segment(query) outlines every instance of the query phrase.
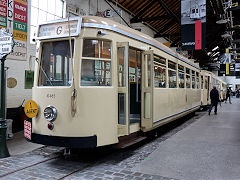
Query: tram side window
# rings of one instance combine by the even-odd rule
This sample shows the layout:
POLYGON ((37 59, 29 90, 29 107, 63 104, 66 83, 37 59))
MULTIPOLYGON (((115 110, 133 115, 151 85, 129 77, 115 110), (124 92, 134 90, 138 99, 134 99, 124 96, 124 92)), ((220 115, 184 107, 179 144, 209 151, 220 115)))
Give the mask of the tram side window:
POLYGON ((178 79, 179 83, 178 81, 179 88, 184 88, 184 66, 180 65, 178 65, 178 79))
MULTIPOLYGON (((42 86, 71 86, 72 82, 72 67, 70 55, 69 41, 68 40, 64 40, 62 41, 48 42, 44 42, 42 45, 41 65, 39 79, 39 85, 42 86)), ((71 41, 72 45, 72 51, 73 53, 74 46, 74 42, 73 40, 71 41)))
POLYGON ((163 58, 159 56, 154 55, 154 86, 157 87, 162 88, 166 88, 166 59, 163 58))
POLYGON ((186 88, 191 88, 191 80, 190 69, 186 68, 186 88))
POLYGON ((203 85, 204 81, 203 80, 203 76, 201 76, 201 89, 203 89, 203 85))
POLYGON ((200 87, 199 77, 199 73, 197 71, 196 74, 196 88, 199 89, 200 87))
POLYGON ((195 71, 192 70, 192 89, 195 89, 195 71))
POLYGON ((176 86, 177 83, 176 80, 176 63, 172 62, 173 61, 168 61, 168 78, 169 88, 176 88, 177 84, 176 86))
POLYGON ((121 47, 119 47, 118 50, 117 54, 118 52, 118 86, 121 87, 125 87, 126 81, 125 83, 126 79, 125 81, 126 77, 125 79, 126 74, 125 71, 125 66, 126 62, 125 61, 124 54, 125 48, 121 47))
POLYGON ((101 58, 105 58, 110 59, 111 57, 111 42, 109 41, 98 40, 90 39, 84 39, 83 44, 83 57, 90 57, 101 58))
POLYGON ((81 67, 81 86, 111 86, 111 42, 109 41, 96 40, 88 39, 84 39, 83 44, 83 55, 81 67))
POLYGON ((205 79, 205 89, 208 89, 208 81, 206 76, 205 79))

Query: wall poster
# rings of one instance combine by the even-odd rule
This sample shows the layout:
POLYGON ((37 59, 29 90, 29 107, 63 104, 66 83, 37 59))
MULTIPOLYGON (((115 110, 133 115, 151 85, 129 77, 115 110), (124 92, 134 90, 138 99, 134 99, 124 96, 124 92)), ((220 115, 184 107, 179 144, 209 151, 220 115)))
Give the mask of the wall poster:
POLYGON ((200 50, 205 48, 206 25, 206 0, 181 0, 181 25, 182 49, 185 50, 200 50))
POLYGON ((9 30, 9 33, 12 33, 14 38, 15 44, 14 49, 12 53, 8 55, 7 59, 22 60, 27 60, 27 21, 28 15, 27 17, 28 4, 27 0, 0 0, 0 28, 3 27, 9 30))

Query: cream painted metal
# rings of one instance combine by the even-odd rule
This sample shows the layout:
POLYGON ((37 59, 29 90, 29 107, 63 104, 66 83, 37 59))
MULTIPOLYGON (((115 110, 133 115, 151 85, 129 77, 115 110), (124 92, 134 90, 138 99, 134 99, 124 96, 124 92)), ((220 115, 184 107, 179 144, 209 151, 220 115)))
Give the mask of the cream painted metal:
POLYGON ((202 84, 201 93, 201 105, 204 106, 210 105, 211 102, 210 99, 211 83, 212 75, 209 71, 203 70, 201 70, 201 73, 200 73, 202 77, 201 80, 203 80, 202 84))
MULTIPOLYGON (((183 65, 185 70, 184 79, 184 83, 186 87, 186 67, 195 72, 195 82, 197 81, 196 72, 200 74, 200 70, 197 64, 192 63, 187 59, 168 48, 152 38, 146 35, 117 23, 100 17, 82 17, 81 30, 79 34, 71 37, 74 41, 73 71, 75 76, 74 79, 77 92, 77 97, 76 104, 77 110, 74 117, 71 113, 71 97, 73 90, 73 86, 39 86, 39 80, 40 66, 36 62, 33 92, 33 100, 38 104, 40 112, 36 118, 33 118, 32 125, 32 132, 40 135, 64 137, 82 137, 97 136, 97 146, 101 146, 118 143, 118 137, 127 135, 141 130, 146 132, 167 123, 196 110, 200 107, 201 99, 201 92, 200 88, 192 87, 192 75, 191 78, 191 88, 181 88, 178 87, 178 70, 176 70, 176 78, 177 88, 169 88, 168 79, 168 66, 166 63, 166 88, 157 88, 153 86, 154 74, 153 55, 157 55, 165 58, 167 64, 169 60, 175 63, 183 65), (83 65, 82 61, 83 47, 83 39, 91 39, 111 41, 111 86, 81 86, 81 69, 83 65), (140 50, 142 59, 141 70, 142 74, 141 87, 141 115, 140 122, 131 124, 129 117, 130 112, 129 75, 128 68, 129 70, 129 47, 140 50), (126 83, 125 87, 118 87, 118 80, 119 71, 118 64, 118 48, 124 48, 125 74, 124 78, 126 83), (48 129, 48 121, 44 119, 43 111, 49 105, 54 106, 58 112, 56 120, 53 122, 54 126, 53 130, 48 129), (118 96, 120 93, 125 94, 126 99, 125 108, 125 124, 118 124, 118 96), (102 34, 98 34, 100 30, 102 34), (51 94, 55 96, 47 96, 51 94)), ((41 36, 38 46, 39 51, 37 55, 41 63, 42 51, 42 46, 44 42, 51 42, 64 40, 68 40, 68 37, 57 37, 48 39, 41 36)), ((54 23, 61 23, 61 20, 54 23)))
POLYGON ((220 78, 213 73, 208 71, 202 70, 201 69, 201 74, 202 78, 200 78, 204 81, 202 82, 201 95, 201 104, 202 106, 206 106, 211 104, 210 96, 210 92, 213 88, 215 86, 219 92, 220 100, 223 101, 226 97, 226 90, 227 86, 226 82, 225 82, 220 78))

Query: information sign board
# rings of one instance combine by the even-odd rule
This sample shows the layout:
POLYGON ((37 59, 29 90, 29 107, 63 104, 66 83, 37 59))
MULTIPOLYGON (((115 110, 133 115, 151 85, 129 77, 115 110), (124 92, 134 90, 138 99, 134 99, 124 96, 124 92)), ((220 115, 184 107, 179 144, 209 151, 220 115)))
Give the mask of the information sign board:
POLYGON ((12 52, 14 44, 13 38, 12 34, 8 33, 5 28, 1 28, 0 31, 0 59, 1 59, 6 56, 10 53, 12 52))
POLYGON ((58 38, 62 37, 73 36, 77 36, 80 34, 81 24, 81 18, 77 17, 78 18, 71 18, 68 22, 68 19, 54 21, 39 25, 38 29, 37 38, 40 39, 58 38), (69 34, 69 30, 70 28, 70 32, 69 34))
POLYGON ((0 28, 2 27, 8 29, 11 34, 12 32, 15 41, 16 45, 15 45, 12 53, 8 55, 8 59, 21 60, 27 60, 27 20, 28 16, 27 15, 28 5, 27 0, 0 0, 0 28))

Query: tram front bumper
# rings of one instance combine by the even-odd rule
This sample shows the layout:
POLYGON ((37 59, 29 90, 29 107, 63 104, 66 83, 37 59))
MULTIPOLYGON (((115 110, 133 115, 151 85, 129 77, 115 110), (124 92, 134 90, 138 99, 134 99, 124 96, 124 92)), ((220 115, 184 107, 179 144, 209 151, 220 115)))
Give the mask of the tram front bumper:
POLYGON ((31 140, 30 140, 26 138, 28 141, 35 143, 46 145, 63 147, 76 148, 93 148, 97 146, 97 135, 85 137, 68 137, 54 136, 42 135, 34 133, 32 133, 31 136, 31 140))

